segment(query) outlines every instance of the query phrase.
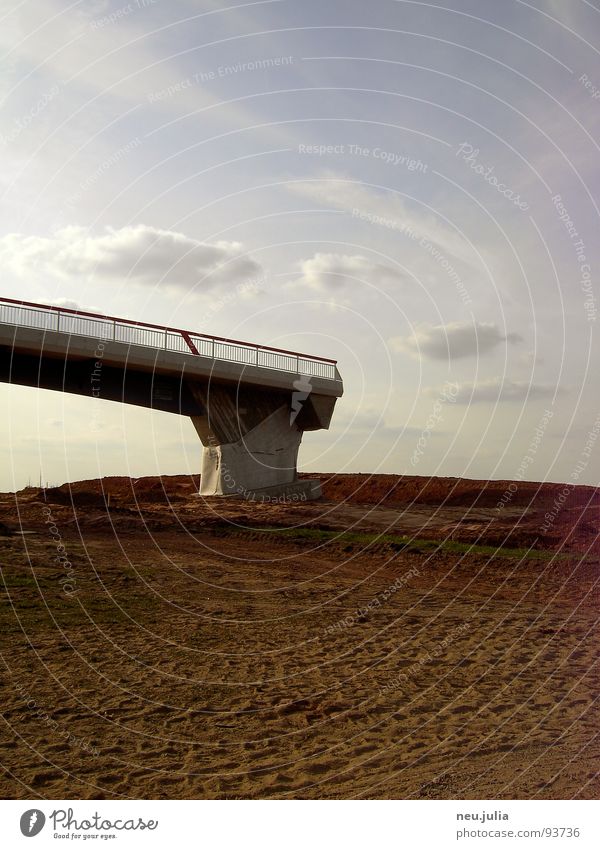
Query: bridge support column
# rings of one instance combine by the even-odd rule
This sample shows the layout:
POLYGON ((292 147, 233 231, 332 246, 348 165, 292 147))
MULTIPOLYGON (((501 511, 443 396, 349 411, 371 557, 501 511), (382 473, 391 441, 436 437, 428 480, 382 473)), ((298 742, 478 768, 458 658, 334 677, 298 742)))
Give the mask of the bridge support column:
POLYGON ((291 407, 291 393, 216 386, 205 389, 196 386, 191 389, 206 410, 206 415, 191 418, 204 446, 201 477, 200 494, 205 496, 222 495, 235 495, 251 500, 305 500, 321 496, 320 487, 317 480, 299 480, 297 476, 297 457, 303 431, 296 422, 291 407))

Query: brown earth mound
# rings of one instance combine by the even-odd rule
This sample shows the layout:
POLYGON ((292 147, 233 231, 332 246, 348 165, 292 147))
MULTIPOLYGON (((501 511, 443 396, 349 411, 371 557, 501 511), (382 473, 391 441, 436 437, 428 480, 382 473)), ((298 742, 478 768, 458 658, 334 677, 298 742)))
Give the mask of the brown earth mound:
MULTIPOLYGON (((565 490, 566 484, 529 482, 472 480, 459 478, 356 474, 321 475, 324 496, 335 501, 347 500, 355 503, 388 505, 412 503, 416 504, 494 507, 502 504, 514 506, 529 506, 535 503, 536 507, 550 505, 565 490)), ((570 487, 569 504, 574 507, 600 506, 600 489, 588 486, 570 487)))
POLYGON ((600 523, 600 490, 594 487, 549 483, 471 480, 456 478, 432 478, 413 476, 346 474, 300 475, 321 478, 324 498, 317 502, 307 503, 259 505, 236 498, 198 498, 199 476, 174 475, 133 478, 119 476, 73 482, 42 490, 28 488, 17 493, 22 522, 29 522, 29 506, 44 503, 65 509, 63 519, 84 526, 107 526, 121 532, 143 526, 153 530, 167 530, 174 526, 228 531, 231 525, 250 527, 265 525, 284 527, 302 522, 303 528, 331 532, 363 528, 415 532, 427 539, 448 539, 481 545, 544 548, 597 549, 600 523))
MULTIPOLYGON (((374 474, 342 474, 313 473, 301 474, 300 478, 317 478, 321 480, 324 498, 332 501, 381 506, 415 504, 475 507, 532 506, 540 509, 549 506, 567 490, 569 508, 591 508, 600 506, 600 489, 589 486, 573 486, 562 483, 515 482, 506 480, 492 481, 452 478, 374 474)), ((78 481, 38 491, 38 496, 55 503, 91 503, 99 495, 103 502, 107 495, 133 501, 156 502, 188 497, 199 491, 200 475, 166 475, 137 478, 111 476, 100 479, 78 481)), ((33 488, 25 488, 21 493, 36 492, 33 488)))

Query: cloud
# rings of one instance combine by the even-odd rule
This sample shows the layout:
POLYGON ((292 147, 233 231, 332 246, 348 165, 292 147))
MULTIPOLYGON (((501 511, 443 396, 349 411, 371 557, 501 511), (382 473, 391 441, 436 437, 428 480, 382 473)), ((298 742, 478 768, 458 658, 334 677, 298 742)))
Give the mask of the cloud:
POLYGON ((386 282, 399 282, 405 279, 404 273, 384 264, 377 263, 361 255, 346 255, 331 253, 317 253, 311 258, 301 262, 301 277, 293 282, 293 286, 302 285, 322 292, 352 288, 356 290, 364 287, 367 282, 375 287, 386 282))
MULTIPOLYGON (((534 401, 540 399, 553 398, 555 394, 564 395, 564 390, 548 384, 540 384, 524 381, 514 381, 500 377, 495 377, 490 379, 473 384, 460 384, 454 401, 460 404, 483 403, 534 401)), ((429 388, 424 393, 430 396, 439 396, 441 390, 437 388, 429 388)))
POLYGON ((456 322, 445 325, 437 325, 423 324, 417 327, 411 337, 395 337, 389 340, 390 347, 394 350, 410 353, 414 356, 422 356, 432 359, 444 360, 464 358, 469 356, 485 354, 504 342, 513 343, 521 341, 521 337, 514 333, 503 335, 495 323, 476 322, 456 322))
POLYGON ((65 309, 78 310, 82 310, 90 312, 98 312, 97 308, 87 307, 82 307, 77 301, 67 298, 55 298, 57 299, 47 300, 45 302, 52 306, 60 307, 65 309))
MULTIPOLYGON (((366 409, 345 415, 337 414, 334 420, 337 431, 346 430, 350 433, 371 437, 419 437, 422 433, 422 427, 409 426, 405 424, 394 424, 386 423, 381 410, 375 409, 366 409)), ((438 429, 434 435, 438 435, 444 432, 438 429)))
POLYGON ((9 234, 0 239, 0 263, 4 271, 11 271, 19 277, 29 277, 33 274, 56 277, 62 280, 79 280, 89 278, 120 282, 126 279, 144 285, 157 285, 189 290, 199 283, 203 289, 216 284, 229 284, 258 276, 262 271, 260 264, 244 254, 241 243, 221 241, 211 244, 203 243, 177 232, 139 225, 115 229, 108 226, 101 235, 91 235, 86 228, 74 226, 63 228, 50 237, 27 236, 19 234, 9 234))
POLYGON ((436 245, 445 253, 473 266, 477 265, 477 259, 465 239, 439 216, 416 204, 408 205, 400 195, 392 191, 379 191, 363 185, 348 177, 330 170, 322 171, 320 179, 294 182, 288 184, 289 189, 296 194, 306 197, 323 205, 344 211, 358 219, 379 222, 384 226, 393 231, 412 233, 436 245))
POLYGON ((90 313, 103 314, 103 308, 95 304, 83 304, 73 299, 64 297, 52 299, 49 299, 43 295, 40 295, 40 299, 46 304, 64 309, 90 313))

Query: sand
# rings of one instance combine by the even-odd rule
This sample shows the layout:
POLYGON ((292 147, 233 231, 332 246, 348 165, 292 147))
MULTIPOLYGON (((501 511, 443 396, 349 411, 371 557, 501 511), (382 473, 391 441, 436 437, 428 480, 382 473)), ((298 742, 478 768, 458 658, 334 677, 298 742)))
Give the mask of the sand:
POLYGON ((507 483, 340 475, 325 481, 323 501, 307 504, 248 504, 232 499, 198 499, 192 478, 89 481, 45 492, 32 489, 0 496, 2 585, 1 669, 4 724, 0 733, 1 795, 12 798, 599 798, 599 702, 598 644, 599 491, 582 487, 573 490, 550 523, 546 518, 562 486, 524 484, 499 508, 507 483))

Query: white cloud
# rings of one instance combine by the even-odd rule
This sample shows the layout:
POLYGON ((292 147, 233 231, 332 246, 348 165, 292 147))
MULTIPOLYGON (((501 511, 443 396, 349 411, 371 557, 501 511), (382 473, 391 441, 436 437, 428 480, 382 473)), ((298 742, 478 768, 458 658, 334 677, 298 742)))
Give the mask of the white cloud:
POLYGON ((55 299, 44 301, 50 305, 60 307, 64 309, 83 310, 90 312, 98 312, 98 308, 86 307, 82 307, 77 301, 67 298, 57 298, 55 299))
POLYGON ((399 282, 405 279, 405 275, 400 271, 384 264, 374 262, 363 255, 347 255, 331 253, 316 253, 313 257, 302 262, 301 267, 302 276, 291 285, 303 285, 322 292, 352 288, 356 291, 369 284, 376 287, 387 282, 399 282))
MULTIPOLYGON (((493 403, 506 401, 511 402, 532 401, 540 399, 552 398, 555 394, 564 395, 564 390, 558 389, 552 385, 521 381, 515 381, 500 377, 495 377, 490 379, 473 384, 460 384, 455 399, 456 403, 465 404, 485 402, 493 403)), ((430 396, 437 396, 441 393, 439 388, 429 388, 425 393, 430 396)))
POLYGON ((385 421, 385 417, 381 410, 370 409, 353 411, 349 410, 343 412, 336 413, 335 425, 338 430, 346 430, 351 433, 367 434, 371 436, 393 436, 397 437, 418 434, 421 430, 402 424, 391 424, 385 421))
POLYGON ((514 343, 521 340, 520 335, 513 333, 504 335, 495 323, 475 322, 456 322, 445 325, 437 325, 423 324, 417 327, 411 337, 395 337, 389 340, 390 347, 395 350, 439 360, 456 359, 487 353, 503 343, 514 343))
POLYGON ((258 276, 262 270, 258 261, 244 255, 241 243, 221 241, 211 244, 203 243, 177 232, 138 225, 115 229, 108 226, 101 235, 91 235, 86 228, 73 226, 59 230, 51 237, 26 236, 19 234, 9 234, 0 239, 0 262, 5 272, 10 271, 20 277, 29 277, 33 274, 56 277, 61 280, 103 279, 121 282, 126 279, 145 285, 155 285, 160 283, 164 286, 190 290, 198 283, 203 289, 219 283, 229 284, 258 276))
POLYGON ((293 182, 289 184, 290 191, 335 209, 343 210, 353 217, 375 222, 382 221, 384 226, 394 231, 415 233, 420 239, 425 239, 439 247, 443 252, 471 265, 477 265, 477 258, 464 238, 438 215, 421 205, 413 204, 409 205, 400 195, 392 191, 379 191, 358 183, 353 179, 332 171, 324 171, 318 180, 293 182))

